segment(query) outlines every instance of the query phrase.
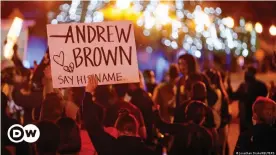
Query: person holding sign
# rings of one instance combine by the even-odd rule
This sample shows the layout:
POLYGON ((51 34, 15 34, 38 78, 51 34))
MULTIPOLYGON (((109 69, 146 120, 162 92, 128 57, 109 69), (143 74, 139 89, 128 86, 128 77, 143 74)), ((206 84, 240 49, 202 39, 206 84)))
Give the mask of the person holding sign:
POLYGON ((121 21, 119 22, 107 22, 87 24, 81 23, 75 24, 67 24, 47 25, 48 40, 53 78, 53 88, 76 87, 84 86, 87 84, 89 75, 95 76, 99 83, 99 85, 114 84, 139 82, 138 66, 134 33, 132 22, 126 21, 121 21))
POLYGON ((85 126, 89 134, 90 139, 93 143, 98 154, 111 154, 130 155, 128 154, 137 155, 145 154, 150 155, 158 154, 153 150, 149 149, 144 143, 138 135, 138 124, 136 118, 126 110, 121 111, 116 121, 115 126, 119 133, 119 137, 116 139, 105 132, 100 120, 99 121, 99 117, 98 111, 100 111, 101 107, 92 101, 92 94, 96 88, 98 84, 97 80, 94 76, 90 76, 88 83, 86 87, 86 91, 85 98, 83 104, 83 117, 85 126))

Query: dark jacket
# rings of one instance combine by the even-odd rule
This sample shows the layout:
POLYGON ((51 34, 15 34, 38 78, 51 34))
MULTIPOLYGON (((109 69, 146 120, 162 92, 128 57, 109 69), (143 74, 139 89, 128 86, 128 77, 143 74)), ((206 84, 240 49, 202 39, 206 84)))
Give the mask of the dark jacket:
POLYGON ((84 123, 90 138, 96 150, 99 155, 132 155, 154 155, 156 151, 149 149, 141 139, 137 137, 123 136, 121 136, 117 139, 116 139, 105 132, 101 123, 100 122, 98 112, 101 107, 94 103, 93 103, 92 99, 92 95, 90 93, 86 93, 85 96, 83 104, 83 117, 84 123))
POLYGON ((130 92, 131 100, 130 102, 136 106, 138 108, 139 108, 143 116, 146 128, 147 134, 147 140, 148 142, 152 141, 154 135, 153 132, 153 117, 152 108, 154 104, 152 100, 149 96, 147 92, 140 88, 132 92, 130 92))
POLYGON ((17 86, 13 92, 13 99, 16 105, 23 107, 24 111, 24 124, 26 124, 33 123, 34 119, 33 121, 32 115, 33 109, 38 107, 42 104, 43 98, 43 93, 39 91, 37 92, 32 92, 28 95, 26 95, 22 94, 20 90, 21 88, 19 85, 18 88, 17 86))
POLYGON ((268 125, 264 124, 258 124, 254 126, 253 127, 253 128, 243 133, 239 136, 238 141, 236 145, 235 152, 276 152, 276 129, 268 125))
POLYGON ((212 154, 214 151, 213 138, 211 134, 207 129, 203 127, 193 123, 171 124, 166 123, 162 121, 158 113, 158 111, 155 112, 155 117, 156 125, 160 130, 160 131, 164 133, 168 133, 174 136, 174 139, 172 147, 170 151, 169 150, 169 154, 174 155, 180 155, 184 154, 191 155, 205 155, 212 154))

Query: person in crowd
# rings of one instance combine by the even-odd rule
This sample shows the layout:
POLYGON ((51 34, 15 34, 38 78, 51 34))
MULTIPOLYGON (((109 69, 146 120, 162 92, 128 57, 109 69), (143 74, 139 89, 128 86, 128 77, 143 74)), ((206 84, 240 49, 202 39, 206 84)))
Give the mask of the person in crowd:
POLYGON ((14 84, 14 89, 12 95, 13 100, 16 105, 23 107, 24 113, 24 117, 23 121, 25 125, 26 124, 33 123, 34 121, 33 116, 33 112, 34 108, 39 107, 42 103, 43 99, 42 92, 40 91, 33 91, 31 88, 31 84, 29 72, 27 72, 22 75, 23 81, 22 79, 22 83, 14 84))
POLYGON ((72 118, 66 117, 62 117, 56 123, 60 130, 60 142, 58 150, 58 153, 62 155, 68 155, 68 154, 72 155, 76 155, 80 152, 81 148, 81 141, 80 132, 79 128, 76 123, 72 118))
POLYGON ((220 150, 220 154, 224 155, 224 154, 229 151, 226 150, 227 146, 228 128, 227 124, 231 123, 230 122, 230 116, 228 108, 228 95, 223 84, 223 82, 220 72, 216 71, 212 69, 210 69, 205 72, 206 74, 209 78, 213 87, 214 87, 218 98, 217 102, 211 107, 220 115, 221 119, 221 123, 218 129, 219 138, 220 150))
POLYGON ((13 143, 8 137, 8 130, 11 126, 16 124, 20 124, 18 121, 12 118, 11 117, 9 113, 8 100, 9 100, 7 96, 2 92, 1 93, 1 147, 2 149, 6 149, 6 151, 12 155, 18 155, 25 154, 29 154, 29 145, 25 142, 17 143, 13 143))
POLYGON ((55 122, 61 117, 64 115, 64 102, 61 97, 61 96, 55 93, 51 93, 47 94, 45 99, 42 104, 41 112, 40 116, 40 120, 45 120, 53 122, 55 122))
POLYGON ((170 124, 163 122, 159 115, 158 108, 155 112, 156 125, 161 131, 162 132, 169 133, 174 136, 174 140, 170 152, 169 150, 169 154, 195 154, 200 155, 207 154, 211 154, 214 152, 213 147, 213 142, 214 142, 213 138, 211 134, 207 129, 203 127, 203 125, 205 121, 207 110, 206 112, 206 107, 203 102, 192 100, 194 101, 190 101, 185 110, 185 118, 187 121, 186 123, 182 123, 170 124))
POLYGON ((171 109, 173 109, 175 105, 175 90, 174 90, 177 79, 179 75, 178 69, 176 65, 177 64, 171 64, 168 72, 169 76, 169 81, 158 85, 154 91, 153 96, 154 105, 155 104, 161 105, 160 106, 160 114, 163 120, 167 122, 172 122, 173 118, 173 114, 171 109))
POLYGON ((145 90, 141 88, 141 82, 139 83, 130 83, 128 86, 128 94, 130 97, 130 103, 134 104, 137 108, 139 108, 142 113, 144 120, 146 128, 147 133, 147 137, 146 141, 147 143, 151 143, 153 139, 154 135, 153 130, 153 117, 152 108, 154 104, 151 98, 145 90))
POLYGON ((60 130, 56 124, 52 122, 48 121, 42 121, 38 123, 37 126, 40 132, 40 136, 36 142, 36 150, 38 155, 55 155, 58 153, 58 149, 60 144, 60 130))
POLYGON ((131 103, 124 100, 125 95, 127 94, 128 88, 127 84, 115 84, 117 85, 113 85, 113 87, 115 90, 117 101, 111 107, 107 109, 106 113, 105 124, 107 126, 114 126, 116 120, 121 109, 127 109, 137 120, 139 124, 139 135, 144 139, 146 139, 147 136, 146 129, 143 116, 139 108, 138 108, 134 105, 131 103))
POLYGON ((119 133, 119 137, 116 139, 104 131, 101 121, 99 117, 98 111, 102 111, 100 105, 93 103, 92 97, 92 93, 93 93, 97 86, 98 81, 92 76, 88 81, 86 88, 86 92, 83 104, 83 113, 84 123, 87 130, 90 138, 94 145, 98 154, 102 154, 106 155, 113 154, 127 155, 131 154, 136 155, 147 154, 145 155, 155 154, 155 152, 149 149, 141 139, 138 135, 138 127, 139 127, 137 119, 131 114, 126 110, 121 111, 115 123, 115 127, 119 133))
POLYGON ((263 82, 256 79, 256 68, 252 66, 248 66, 245 71, 244 82, 240 84, 236 92, 233 92, 231 85, 231 81, 229 78, 227 82, 228 84, 228 90, 229 98, 232 100, 238 100, 239 102, 239 107, 240 115, 239 113, 240 119, 240 128, 241 132, 245 131, 246 130, 251 127, 252 127, 252 111, 251 109, 252 105, 258 96, 262 96, 265 97, 269 94, 268 93, 267 87, 263 82))
MULTIPOLYGON (((192 75, 200 75, 202 79, 206 86, 208 97, 207 95, 208 104, 210 105, 214 104, 217 100, 217 97, 215 91, 210 86, 208 78, 205 75, 198 72, 196 59, 191 55, 189 54, 183 54, 185 55, 181 55, 178 59, 178 65, 180 72, 182 75, 179 79, 177 83, 176 103, 176 107, 189 98, 189 97, 186 91, 185 93, 185 88, 184 90, 188 78, 192 75)), ((193 80, 191 77, 190 80, 193 80)))
POLYGON ((276 118, 276 103, 272 100, 268 98, 262 97, 258 97, 252 106, 253 118, 254 126, 250 129, 240 134, 238 141, 236 145, 235 152, 276 152, 275 142, 276 138, 276 130, 272 125, 274 122, 276 118))
POLYGON ((143 73, 143 75, 144 77, 147 90, 147 92, 151 94, 152 96, 153 94, 153 92, 157 85, 154 72, 151 70, 145 70, 143 73))
POLYGON ((270 84, 269 99, 270 98, 276 102, 276 87, 274 81, 271 81, 270 84))

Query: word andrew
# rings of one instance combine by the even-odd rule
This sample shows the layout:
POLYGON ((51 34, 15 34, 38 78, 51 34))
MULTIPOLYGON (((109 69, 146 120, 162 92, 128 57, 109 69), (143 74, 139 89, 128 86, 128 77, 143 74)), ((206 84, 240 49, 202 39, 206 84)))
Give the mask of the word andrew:
POLYGON ((96 42, 101 43, 109 43, 116 42, 117 46, 111 48, 107 47, 100 46, 86 47, 77 47, 69 51, 65 51, 65 53, 72 52, 74 60, 74 64, 75 68, 77 68, 83 65, 86 67, 105 65, 107 66, 112 65, 122 65, 126 64, 131 65, 132 63, 132 59, 133 46, 120 46, 120 43, 128 43, 130 36, 131 28, 132 24, 129 24, 128 29, 118 28, 115 24, 115 26, 108 25, 104 26, 98 25, 93 26, 89 25, 70 25, 66 34, 67 35, 52 35, 49 37, 61 37, 65 38, 64 43, 66 44, 70 43, 71 44, 84 44, 96 42), (114 31, 114 29, 116 33, 110 33, 114 31))

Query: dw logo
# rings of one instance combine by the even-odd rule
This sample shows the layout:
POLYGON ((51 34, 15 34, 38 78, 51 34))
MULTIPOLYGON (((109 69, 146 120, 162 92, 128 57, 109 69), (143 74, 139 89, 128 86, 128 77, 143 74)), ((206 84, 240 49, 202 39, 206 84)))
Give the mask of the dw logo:
POLYGON ((7 133, 10 140, 15 143, 19 143, 23 141, 23 140, 29 143, 32 143, 37 141, 40 136, 40 132, 36 125, 32 125, 34 124, 29 124, 24 127, 19 124, 14 124, 16 125, 13 125, 9 128, 7 133))

